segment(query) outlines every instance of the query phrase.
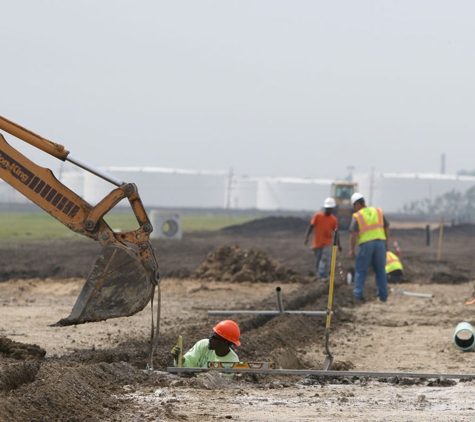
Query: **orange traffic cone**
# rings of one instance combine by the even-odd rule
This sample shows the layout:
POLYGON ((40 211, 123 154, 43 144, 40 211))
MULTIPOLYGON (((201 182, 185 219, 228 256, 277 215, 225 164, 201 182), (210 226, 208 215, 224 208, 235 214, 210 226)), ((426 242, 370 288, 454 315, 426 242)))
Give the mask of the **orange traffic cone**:
POLYGON ((396 238, 392 238, 394 248, 395 252, 395 253, 397 256, 401 256, 402 254, 400 249, 396 238))

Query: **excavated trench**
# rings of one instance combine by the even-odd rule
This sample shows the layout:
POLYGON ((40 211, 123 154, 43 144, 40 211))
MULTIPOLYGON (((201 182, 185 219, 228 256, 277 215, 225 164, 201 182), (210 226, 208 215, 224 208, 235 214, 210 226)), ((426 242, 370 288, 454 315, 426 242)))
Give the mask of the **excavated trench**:
MULTIPOLYGON (((93 348, 78 350, 60 357, 45 357, 41 348, 0 337, 0 420, 17 421, 63 420, 67 421, 92 420, 120 420, 121 411, 129 406, 127 399, 117 400, 126 388, 132 390, 142 388, 156 389, 163 386, 187 385, 202 389, 196 378, 178 381, 159 374, 144 372, 149 350, 149 339, 138 336, 125 338, 115 347, 97 350, 93 348)), ((233 317, 242 328, 243 345, 239 350, 239 359, 250 361, 274 361, 281 367, 292 369, 321 369, 324 356, 325 317, 285 314, 274 317, 262 315, 237 315, 233 317), (310 348, 321 353, 303 355, 310 348)), ((249 272, 256 263, 243 261, 244 268, 238 260, 234 260, 232 272, 228 264, 224 264, 229 283, 252 282, 258 288, 272 279, 272 268, 285 275, 281 280, 283 306, 285 310, 313 310, 326 311, 328 298, 328 285, 304 277, 292 282, 288 276, 310 274, 296 246, 302 244, 303 232, 296 236, 283 236, 267 239, 256 236, 249 243, 269 242, 268 248, 286 257, 287 269, 282 265, 276 266, 260 254, 240 253, 243 258, 256 257, 262 263, 254 279, 249 272), (300 283, 300 288, 288 294, 286 288, 294 282, 300 283), (292 247, 298 257, 292 260, 292 247), (292 273, 297 267, 303 271, 292 273)), ((403 251, 409 279, 428 284, 435 265, 427 260, 428 250, 414 246, 412 253, 408 247, 424 241, 422 235, 410 241, 402 231, 398 238, 403 251)), ((335 283, 332 339, 337 338, 340 322, 352 321, 351 309, 366 305, 351 302, 351 289, 338 277, 335 283)), ((439 280, 433 280, 438 284, 458 284, 461 276, 470 278, 473 259, 458 259, 447 246, 447 259, 438 263, 439 280)), ((198 318, 182 318, 180 332, 190 343, 210 335, 210 327, 219 317, 198 318)), ((168 331, 161 335, 154 361, 156 371, 164 371, 171 363, 169 351, 176 342, 176 332, 168 331)), ((319 379, 305 377, 301 384, 347 383, 364 384, 366 379, 319 379)), ((260 310, 277 309, 276 294, 272 293, 264 300, 250 303, 249 309, 260 310)), ((179 245, 161 246, 165 255, 167 247, 178 261, 192 254, 176 254, 179 245)), ((351 361, 336 361, 331 368, 338 370, 351 370, 351 361)), ((241 378, 238 382, 251 381, 263 386, 270 382, 258 376, 241 378)), ((208 243, 192 259, 206 258, 211 240, 203 238, 208 243)), ((382 382, 405 385, 416 381, 401 379, 390 379, 382 382)), ((185 267, 167 265, 164 273, 175 271, 185 267)), ((36 261, 48 262, 51 267, 52 261, 35 254, 36 261)), ((348 259, 342 258, 345 270, 352 266, 348 259)), ((187 263, 187 268, 198 269, 194 261, 187 263)), ((167 408, 162 408, 157 414, 166 416, 167 408)), ((11 265, 11 271, 17 275, 17 266, 11 265)), ((231 249, 235 238, 226 241, 231 249)), ((448 353, 436 349, 439 357, 448 353)), ((74 275, 80 276, 79 270, 74 269, 74 275)), ((89 266, 81 263, 81 271, 89 266)), ((309 253, 308 261, 312 262, 311 252, 304 251, 309 253)), ((448 229, 446 233, 449 241, 451 233, 448 229)), ((53 254, 52 248, 43 248, 53 254)), ((284 383, 292 382, 290 377, 284 383)), ((10 251, 16 256, 18 251, 10 251)), ((191 240, 198 242, 198 237, 191 240)))
MULTIPOLYGON (((97 417, 105 419, 121 412, 122 406, 127 406, 127 401, 118 402, 113 396, 125 386, 131 385, 150 386, 170 386, 173 379, 144 371, 147 361, 149 344, 147 340, 129 339, 116 347, 104 350, 79 350, 69 355, 57 358, 44 358, 45 351, 37 346, 20 343, 0 337, 0 349, 2 356, 0 371, 0 392, 7 395, 0 397, 0 420, 22 421, 37 420, 54 420, 47 417, 36 419, 30 415, 56 415, 56 419, 76 421, 97 417)), ((243 346, 239 350, 239 357, 245 361, 275 361, 279 366, 297 369, 305 368, 297 357, 297 349, 306 344, 323 344, 325 319, 321 317, 283 314, 276 317, 260 315, 235 316, 242 329, 243 346)), ((285 310, 326 310, 329 286, 312 283, 281 298, 285 310)), ((176 341, 175 335, 169 333, 161 336, 154 362, 156 371, 164 371, 170 364, 169 351, 176 341)), ((183 323, 183 335, 196 340, 209 335, 209 324, 199 321, 194 324, 183 323)), ((276 309, 276 298, 274 295, 254 305, 255 309, 276 309)), ((245 377, 243 381, 256 383, 267 382, 264 376, 254 375, 245 377)), ((209 388, 204 384, 194 384, 193 380, 185 381, 199 388, 209 388)), ((336 308, 334 316, 336 321, 343 316, 336 308)), ((339 289, 336 285, 335 295, 339 295, 339 289)), ((321 362, 315 362, 315 367, 321 366, 321 362)))

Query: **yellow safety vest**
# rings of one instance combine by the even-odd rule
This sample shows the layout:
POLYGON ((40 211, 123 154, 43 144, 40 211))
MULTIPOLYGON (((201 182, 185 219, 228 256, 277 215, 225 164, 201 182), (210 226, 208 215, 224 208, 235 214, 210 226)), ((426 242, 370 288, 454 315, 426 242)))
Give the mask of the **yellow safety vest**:
POLYGON ((386 265, 385 269, 388 274, 396 270, 403 270, 403 268, 402 264, 397 256, 393 253, 387 250, 386 255, 386 265))
POLYGON ((384 228, 384 219, 382 210, 380 208, 368 207, 364 207, 352 215, 357 219, 358 227, 358 243, 360 244, 374 240, 386 240, 386 236, 384 228))

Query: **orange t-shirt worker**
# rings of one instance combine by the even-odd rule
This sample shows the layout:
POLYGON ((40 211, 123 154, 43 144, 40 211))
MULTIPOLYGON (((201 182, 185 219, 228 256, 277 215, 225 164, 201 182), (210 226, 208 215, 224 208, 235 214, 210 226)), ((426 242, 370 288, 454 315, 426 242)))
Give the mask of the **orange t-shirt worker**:
MULTIPOLYGON (((304 244, 307 245, 312 229, 314 232, 312 247, 315 256, 318 278, 323 280, 328 278, 329 266, 331 258, 333 235, 333 231, 338 228, 338 223, 337 219, 333 214, 333 210, 336 205, 334 199, 330 197, 325 199, 323 206, 324 206, 325 211, 315 213, 307 230, 304 244)), ((338 238, 338 247, 341 252, 341 247, 338 238)))
POLYGON ((312 249, 321 248, 330 245, 331 247, 333 240, 333 231, 338 228, 338 222, 336 217, 332 214, 326 216, 326 212, 316 212, 313 217, 310 224, 314 229, 314 233, 313 240, 312 249))

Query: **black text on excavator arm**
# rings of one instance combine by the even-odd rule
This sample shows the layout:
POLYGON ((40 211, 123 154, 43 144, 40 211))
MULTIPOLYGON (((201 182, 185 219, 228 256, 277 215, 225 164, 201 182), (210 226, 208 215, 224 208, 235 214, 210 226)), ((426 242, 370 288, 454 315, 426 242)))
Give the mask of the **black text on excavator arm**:
POLYGON ((93 267, 73 308, 70 316, 62 319, 55 324, 60 326, 99 321, 112 318, 132 315, 142 310, 151 299, 154 287, 159 284, 158 263, 148 237, 153 230, 135 185, 131 183, 125 183, 92 167, 69 154, 62 145, 54 143, 0 116, 0 129, 64 161, 68 161, 118 186, 95 206, 91 205, 59 181, 49 169, 38 166, 7 143, 4 137, 0 134, 0 177, 18 191, 73 231, 98 241, 103 248, 93 267), (119 202, 124 198, 128 199, 139 225, 137 230, 126 232, 114 232, 102 218, 119 202))

